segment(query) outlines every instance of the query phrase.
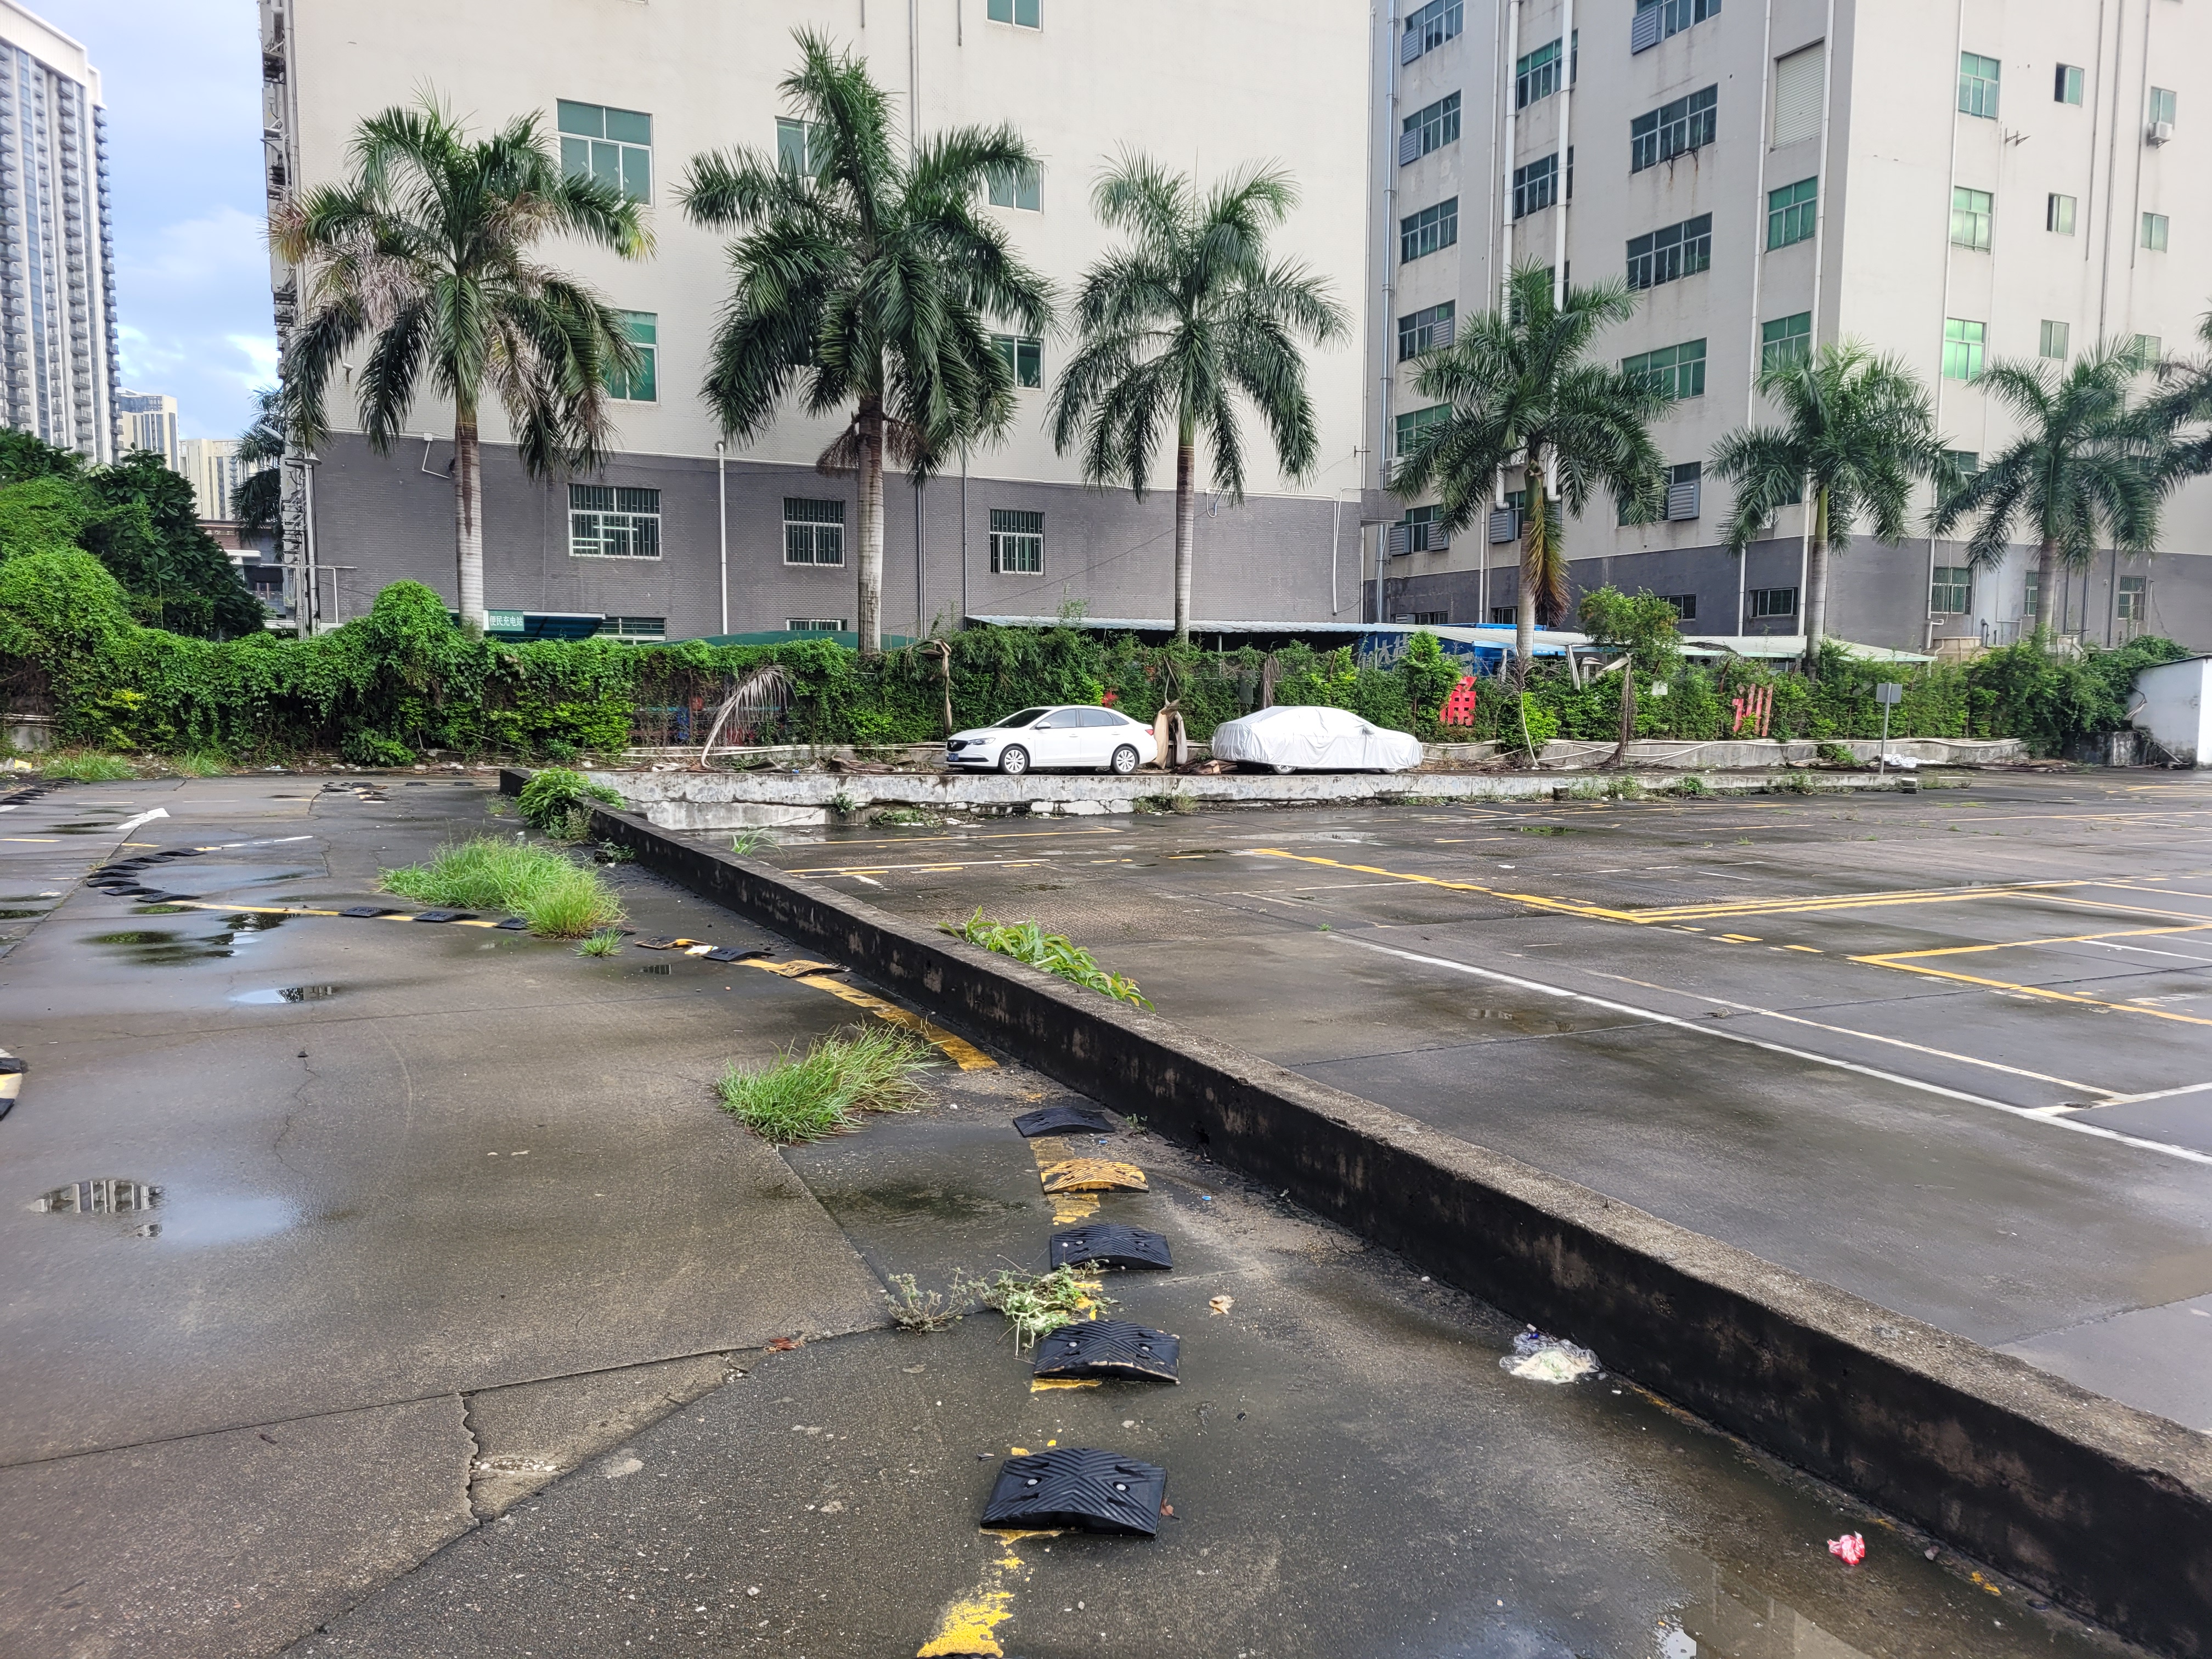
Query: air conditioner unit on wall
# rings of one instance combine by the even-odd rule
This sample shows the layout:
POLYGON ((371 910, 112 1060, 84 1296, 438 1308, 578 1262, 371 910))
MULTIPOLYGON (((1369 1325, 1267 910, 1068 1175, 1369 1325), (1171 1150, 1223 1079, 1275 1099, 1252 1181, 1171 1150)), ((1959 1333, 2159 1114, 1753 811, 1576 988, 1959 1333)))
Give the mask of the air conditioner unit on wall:
POLYGON ((2172 122, 2160 121, 2151 124, 2146 136, 2146 143, 2152 147, 2162 146, 2172 139, 2174 129, 2172 122))

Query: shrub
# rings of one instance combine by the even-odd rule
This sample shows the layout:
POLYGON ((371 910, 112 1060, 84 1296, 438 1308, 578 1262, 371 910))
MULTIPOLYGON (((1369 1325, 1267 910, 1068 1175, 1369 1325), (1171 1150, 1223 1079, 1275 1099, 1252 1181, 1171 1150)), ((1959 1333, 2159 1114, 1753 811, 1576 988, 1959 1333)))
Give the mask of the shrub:
POLYGON ((380 768, 407 767, 414 764, 416 757, 414 752, 402 744, 374 731, 361 730, 348 735, 341 747, 342 757, 357 766, 380 768))
POLYGON ((426 903, 477 910, 499 910, 525 917, 534 934, 548 938, 581 939, 611 929, 623 919, 616 894, 596 872, 547 848, 484 836, 441 850, 428 864, 386 870, 379 879, 383 890, 426 903))
POLYGON ((1108 973, 1085 951, 1063 935, 1044 933, 1039 923, 1001 924, 985 920, 980 907, 966 923, 939 922, 940 929, 995 953, 1005 954, 1110 997, 1150 1010, 1153 1006, 1143 997, 1134 979, 1108 973))
POLYGON ((39 766, 40 775, 47 780, 61 781, 108 782, 135 779, 139 774, 131 763, 117 756, 93 751, 52 755, 41 757, 39 766))
POLYGON ((729 1065, 717 1086, 724 1109, 776 1145, 811 1141, 853 1128, 866 1112, 914 1111, 926 1097, 915 1078, 934 1062, 929 1046, 910 1034, 888 1027, 872 1026, 815 1040, 802 1056, 787 1051, 776 1065, 747 1070, 729 1065))
MULTIPOLYGON (((562 768, 545 768, 533 774, 520 792, 517 805, 524 819, 542 833, 575 840, 583 831, 576 819, 586 801, 622 807, 624 804, 622 795, 610 787, 592 782, 579 773, 562 768)), ((584 823, 588 823, 588 812, 582 812, 584 823)))

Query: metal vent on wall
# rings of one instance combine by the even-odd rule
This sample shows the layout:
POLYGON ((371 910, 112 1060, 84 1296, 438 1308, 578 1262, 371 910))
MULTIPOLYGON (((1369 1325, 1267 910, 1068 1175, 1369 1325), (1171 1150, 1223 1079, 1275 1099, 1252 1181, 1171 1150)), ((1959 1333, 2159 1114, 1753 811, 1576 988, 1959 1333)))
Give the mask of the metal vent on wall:
POLYGON ((1419 159, 1422 153, 1420 131, 1417 129, 1401 134, 1398 149, 1398 161, 1401 166, 1407 165, 1419 159))
POLYGON ((1632 21, 1631 42, 1632 55, 1657 46, 1662 39, 1662 8, 1657 3, 1640 8, 1632 21))
POLYGON ((1518 539, 1520 533, 1519 514, 1516 510, 1508 507, 1493 510, 1488 517, 1488 542, 1492 544, 1510 544, 1518 539))

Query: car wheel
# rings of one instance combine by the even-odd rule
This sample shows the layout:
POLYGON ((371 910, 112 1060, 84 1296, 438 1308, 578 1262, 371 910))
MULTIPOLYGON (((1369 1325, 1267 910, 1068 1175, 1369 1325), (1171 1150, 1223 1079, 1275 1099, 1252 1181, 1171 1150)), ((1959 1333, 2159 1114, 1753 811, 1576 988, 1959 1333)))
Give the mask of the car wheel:
POLYGON ((1133 773, 1139 766, 1139 753, 1133 745, 1123 744, 1114 750, 1110 763, 1110 772, 1119 775, 1127 775, 1133 773))
POLYGON ((1027 750, 1020 745, 1009 745, 1000 753, 1000 771, 1009 775, 1022 775, 1030 769, 1030 757, 1027 750))
POLYGON ((1272 769, 1273 772, 1277 775, 1288 775, 1293 772, 1295 769, 1290 765, 1276 764, 1272 769))

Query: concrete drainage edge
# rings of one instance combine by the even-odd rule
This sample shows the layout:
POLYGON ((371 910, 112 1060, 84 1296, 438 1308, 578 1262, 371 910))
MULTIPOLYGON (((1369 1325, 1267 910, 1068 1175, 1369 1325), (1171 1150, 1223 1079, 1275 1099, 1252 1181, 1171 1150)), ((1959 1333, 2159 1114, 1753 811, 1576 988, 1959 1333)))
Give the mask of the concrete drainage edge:
MULTIPOLYGON (((2212 1656, 2212 1438, 2082 1389, 2006 1356, 1216 1042, 757 862, 665 835, 635 814, 596 809, 592 835, 629 848, 646 867, 851 968, 950 1024, 1279 1191, 1521 1318, 1595 1349, 1605 1364, 1747 1440, 1927 1528, 2130 1638, 2179 1659, 2212 1656)), ((515 793, 524 775, 507 771, 501 787, 515 793)))

